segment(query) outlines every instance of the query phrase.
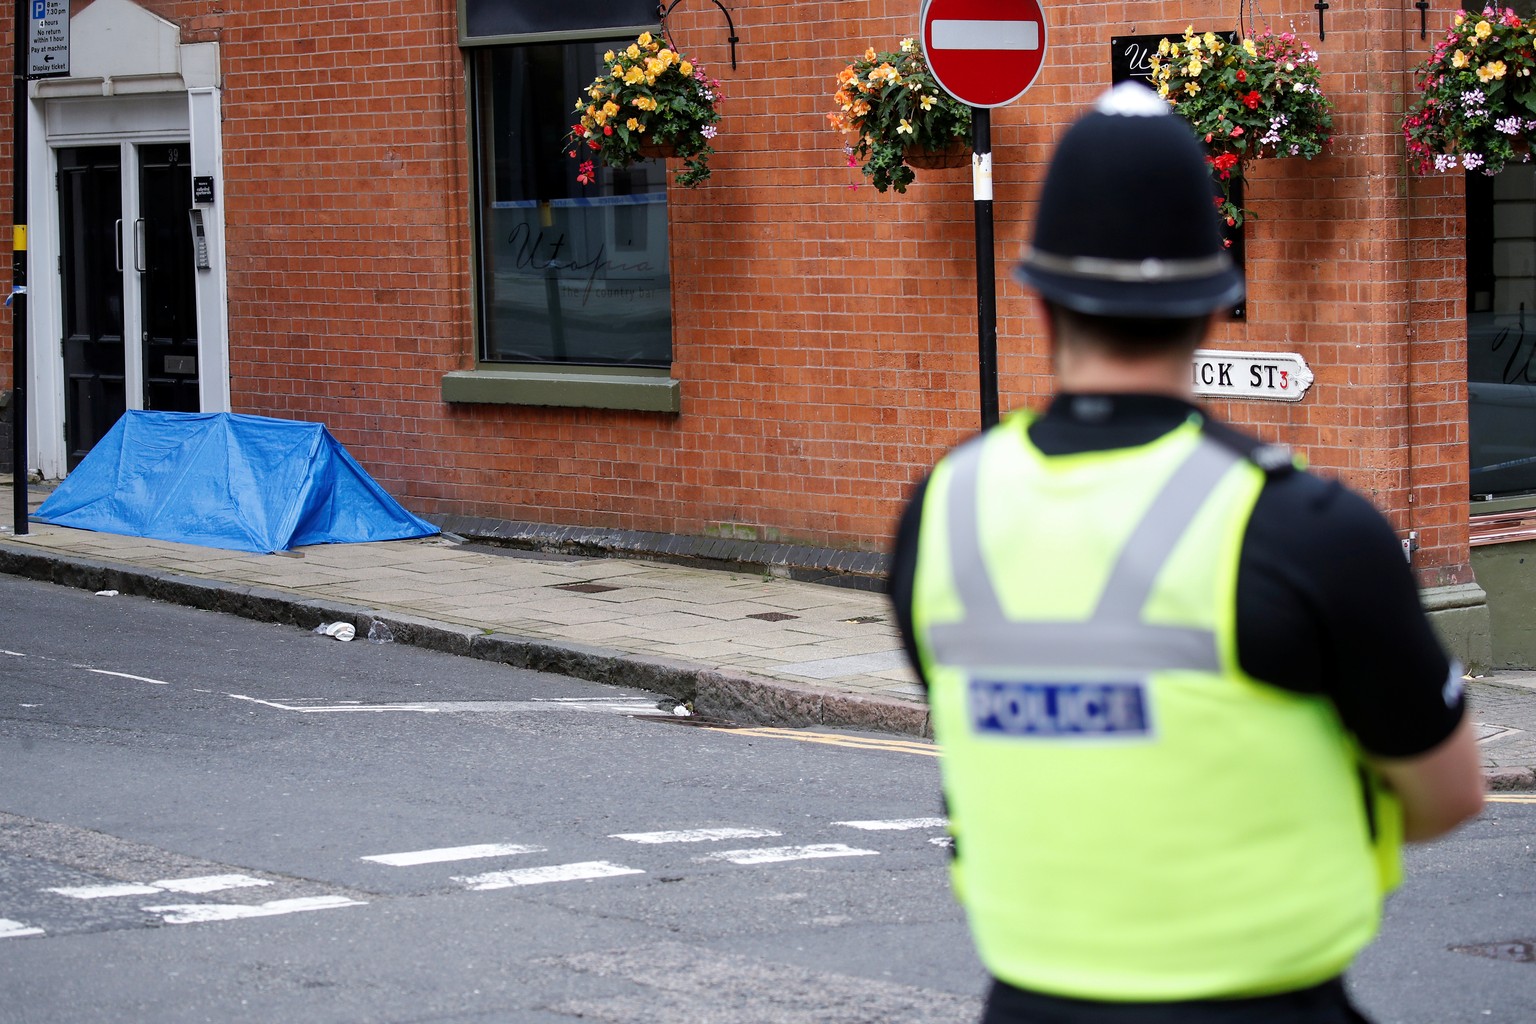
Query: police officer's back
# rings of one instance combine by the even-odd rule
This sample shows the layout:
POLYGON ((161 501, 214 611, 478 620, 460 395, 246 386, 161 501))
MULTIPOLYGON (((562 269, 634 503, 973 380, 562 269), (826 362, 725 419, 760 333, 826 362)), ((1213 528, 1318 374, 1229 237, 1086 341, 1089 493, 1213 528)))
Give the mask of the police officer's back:
POLYGON ((904 514, 893 561, 892 596, 911 654, 928 688, 955 846, 955 883, 983 961, 995 978, 988 1022, 1358 1021, 1338 978, 1376 931, 1383 894, 1397 881, 1398 843, 1445 832, 1481 807, 1481 777, 1454 667, 1433 636, 1391 529, 1363 498, 1299 470, 1283 452, 1212 421, 1192 404, 1191 359, 1214 314, 1240 299, 1244 286, 1221 242, 1208 171, 1193 134, 1152 92, 1131 84, 1111 92, 1067 133, 1054 156, 1019 277, 1040 296, 1055 359, 1058 395, 1041 416, 1015 415, 942 459, 904 514))

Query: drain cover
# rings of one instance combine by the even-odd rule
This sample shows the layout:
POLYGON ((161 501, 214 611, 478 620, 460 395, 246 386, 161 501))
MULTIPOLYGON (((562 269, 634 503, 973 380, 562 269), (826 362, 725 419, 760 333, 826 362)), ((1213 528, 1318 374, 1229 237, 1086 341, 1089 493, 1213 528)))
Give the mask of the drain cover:
POLYGON ((574 583, 553 586, 553 589, 558 589, 564 591, 592 594, 608 592, 620 589, 619 587, 594 583, 574 583))
POLYGON ((781 612, 767 612, 763 613, 751 613, 745 617, 766 621, 775 622, 795 619, 799 616, 781 612))
POLYGON ((1451 951, 1505 961, 1525 963, 1536 963, 1536 940, 1517 940, 1514 941, 1450 947, 1451 951))
POLYGON ((883 616, 877 615, 863 615, 841 620, 846 623, 859 624, 867 624, 880 623, 884 621, 883 616))

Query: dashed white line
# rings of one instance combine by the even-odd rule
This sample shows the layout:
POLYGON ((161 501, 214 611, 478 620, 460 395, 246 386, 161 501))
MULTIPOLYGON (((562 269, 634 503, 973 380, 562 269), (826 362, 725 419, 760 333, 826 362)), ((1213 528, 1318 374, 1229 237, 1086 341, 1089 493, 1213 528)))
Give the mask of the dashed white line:
POLYGON ((943 827, 947 824, 946 819, 941 817, 918 818, 883 820, 838 821, 832 824, 870 831, 893 830, 907 830, 943 827))
POLYGON ((782 836, 780 832, 767 829, 753 828, 731 828, 727 827, 686 830, 612 834, 608 837, 644 844, 658 844, 708 842, 729 839, 743 839, 782 836))
POLYGON ((204 893, 237 888, 268 886, 274 884, 270 881, 240 874, 202 876, 180 879, 158 880, 150 884, 164 890, 187 893, 204 893))
POLYGON ((171 685, 167 681, 121 672, 92 668, 85 666, 77 666, 91 673, 149 683, 156 685, 171 685))
POLYGON ((472 891, 482 891, 521 886, 568 881, 585 880, 640 874, 645 871, 604 861, 594 861, 494 872, 472 876, 454 877, 454 881, 462 882, 472 891))
POLYGON ((878 851, 855 848, 842 844, 811 844, 813 845, 722 851, 695 858, 700 861, 726 861, 740 865, 753 865, 814 859, 878 855, 878 851))
POLYGON ((477 844, 464 846, 365 856, 360 859, 397 867, 544 852, 544 847, 512 844, 477 844))
POLYGON ((135 895, 147 895, 168 891, 199 894, 237 888, 264 886, 274 884, 270 881, 239 874, 228 874, 159 880, 149 883, 121 883, 90 886, 51 888, 44 890, 72 898, 86 900, 135 895))
POLYGON ((0 939, 33 936, 45 934, 42 928, 28 926, 23 923, 8 919, 0 918, 0 939))
POLYGON ((75 899, 87 900, 123 896, 156 894, 164 891, 157 886, 141 884, 125 883, 118 884, 72 887, 51 888, 44 890, 75 899))
POLYGON ((227 904, 192 904, 142 907, 143 911, 161 915, 165 924, 192 924, 271 916, 352 906, 363 906, 364 902, 340 896, 319 896, 279 900, 257 905, 227 904))

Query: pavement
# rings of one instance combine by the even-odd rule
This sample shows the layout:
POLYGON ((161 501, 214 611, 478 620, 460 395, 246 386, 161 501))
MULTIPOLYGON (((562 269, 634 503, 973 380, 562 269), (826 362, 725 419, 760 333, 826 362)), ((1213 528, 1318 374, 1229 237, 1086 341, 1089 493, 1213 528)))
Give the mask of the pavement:
MULTIPOLYGON (((113 591, 311 629, 334 621, 353 624, 358 642, 385 638, 450 653, 652 691, 684 705, 704 720, 789 727, 817 726, 927 736, 930 724, 921 689, 904 656, 887 600, 882 593, 787 579, 769 572, 721 570, 637 559, 518 550, 448 534, 415 540, 310 546, 279 554, 253 554, 31 523, 25 536, 14 535, 12 480, 0 475, 0 571, 96 592, 113 591)), ((1536 671, 1496 673, 1466 681, 1490 789, 1536 789, 1536 671)), ((29 507, 35 509, 48 494, 48 484, 28 486, 29 507)))

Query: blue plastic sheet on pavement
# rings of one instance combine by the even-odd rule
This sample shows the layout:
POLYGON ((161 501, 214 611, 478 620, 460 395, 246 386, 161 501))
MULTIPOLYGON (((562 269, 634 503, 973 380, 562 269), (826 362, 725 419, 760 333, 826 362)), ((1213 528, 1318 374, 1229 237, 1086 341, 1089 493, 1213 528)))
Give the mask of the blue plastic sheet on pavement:
POLYGON ((404 509, 382 489, 322 424, 232 414, 128 411, 32 515, 34 522, 250 552, 274 552, 304 545, 401 539, 438 534, 438 528, 404 509))

